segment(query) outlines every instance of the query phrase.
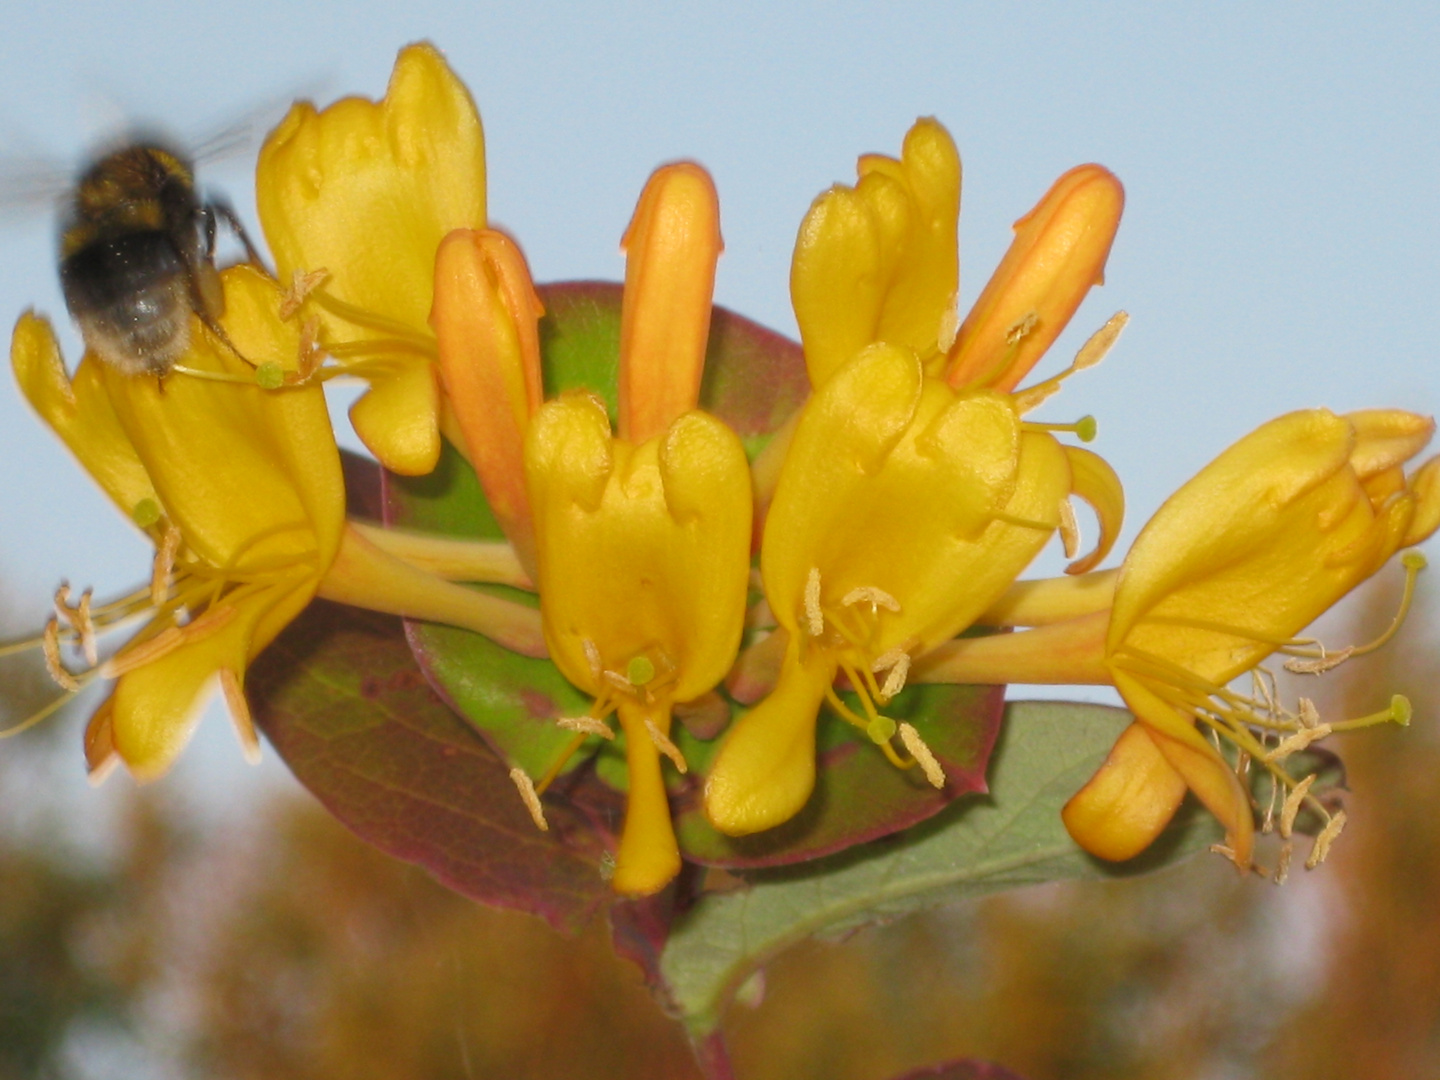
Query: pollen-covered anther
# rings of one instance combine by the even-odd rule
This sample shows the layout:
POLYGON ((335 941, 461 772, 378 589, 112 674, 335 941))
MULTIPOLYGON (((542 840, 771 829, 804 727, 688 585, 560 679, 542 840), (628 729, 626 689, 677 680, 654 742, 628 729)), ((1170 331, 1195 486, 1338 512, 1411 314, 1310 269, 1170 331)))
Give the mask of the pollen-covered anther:
POLYGON ((1343 830, 1347 819, 1344 810, 1337 812, 1327 823, 1317 836, 1305 864, 1307 870, 1313 869, 1327 858, 1331 846, 1343 830))
POLYGON ((297 370, 286 375, 286 382, 292 385, 300 384, 309 380, 321 366, 324 356, 324 352, 319 343, 320 321, 317 316, 311 315, 305 319, 301 327, 297 355, 297 370))
POLYGON ((1294 849, 1293 841, 1287 839, 1282 845, 1279 853, 1278 864, 1272 879, 1276 885, 1283 885, 1287 879, 1294 849))
POLYGON ((171 576, 183 537, 178 527, 171 522, 167 528, 160 542, 157 546, 153 564, 150 588, 150 598, 152 606, 160 607, 168 597, 171 576))
POLYGON ((628 678, 624 674, 608 669, 601 671, 600 677, 611 686, 628 694, 632 692, 635 688, 628 678))
POLYGON ((1017 345, 1036 328, 1039 322, 1038 315, 1032 311, 1027 313, 1013 324, 1007 330, 1005 339, 1007 344, 1013 346, 1017 345))
POLYGON ((910 654, 902 647, 896 647, 876 658, 872 663, 872 673, 888 672, 880 691, 879 697, 883 703, 888 702, 904 688, 912 662, 910 654))
POLYGON ((42 637, 42 652, 47 672, 55 683, 68 692, 75 693, 81 689, 81 685, 64 667, 61 661, 59 641, 59 620, 52 616, 47 622, 42 637))
POLYGON ((94 668, 98 663, 98 643, 91 610, 93 590, 86 589, 74 611, 72 624, 79 635, 82 653, 88 665, 94 668))
POLYGON ((1292 754, 1302 751, 1313 743, 1323 739, 1331 734, 1333 730, 1330 724, 1321 723, 1314 727, 1306 727, 1288 736, 1265 755, 1263 760, 1268 763, 1280 762, 1292 754))
POLYGON ((907 722, 900 722, 898 730, 902 744, 920 766, 928 782, 937 789, 943 788, 946 778, 942 767, 920 735, 916 728, 907 722))
POLYGON ((283 320, 289 320, 301 309, 309 295, 329 277, 329 271, 323 267, 307 272, 296 269, 293 273, 290 286, 282 293, 279 306, 279 317, 283 320))
POLYGON ((1288 671, 1295 674, 1305 674, 1320 675, 1346 662, 1355 651, 1352 645, 1338 651, 1315 658, 1293 658, 1286 661, 1283 666, 1288 671))
POLYGON ((248 703, 243 691, 238 674, 231 668, 222 668, 219 672, 219 681, 231 720, 241 744, 243 755, 247 763, 255 765, 261 762, 261 747, 248 703))
POLYGON ((671 761, 681 774, 687 774, 688 766, 682 753, 670 738, 656 726, 652 720, 647 717, 644 721, 645 729, 656 749, 671 761))
POLYGON ((128 672, 167 655, 184 644, 204 639, 224 628, 237 615, 237 609, 227 604, 208 611, 184 627, 170 626, 149 640, 127 648, 109 659, 98 670, 99 677, 107 679, 116 679, 128 672))
POLYGON ((601 719, 587 715, 573 717, 563 717, 556 719, 557 726, 568 731, 598 736, 608 741, 613 741, 615 733, 611 727, 601 719))
POLYGON ((1319 712, 1313 701, 1307 698, 1299 698, 1297 719, 1303 728, 1310 729, 1318 727, 1321 722, 1319 712))
POLYGON ((1067 497, 1059 502, 1059 523, 1058 527, 1062 542, 1065 555, 1067 559, 1074 559, 1081 549, 1081 536, 1078 521, 1072 504, 1067 497))
POLYGON ((1129 317, 1123 309, 1114 315, 1088 339, 1078 352, 1072 365, 1072 371, 1078 372, 1098 365, 1105 357, 1114 345, 1128 323, 1129 317))
POLYGON ((818 568, 812 567, 808 574, 803 596, 804 608, 809 632, 812 637, 820 637, 824 632, 824 618, 820 603, 821 589, 820 573, 818 568))
POLYGON ((523 769, 515 767, 510 770, 509 775, 534 823, 541 832, 548 832, 549 828, 540 799, 533 782, 523 769))
POLYGON ((581 643, 592 677, 598 680, 602 677, 603 663, 601 655, 597 645, 592 639, 584 638, 581 643))
POLYGON ((958 312, 958 305, 959 295, 957 290, 951 294, 942 310, 937 335, 937 348, 942 353, 949 353, 957 336, 960 323, 958 312))
POLYGON ((878 587, 870 586, 859 586, 849 591, 842 599, 842 606, 848 607, 861 603, 869 603, 872 614, 882 607, 894 613, 899 613, 901 609, 899 602, 891 595, 878 587))
POLYGON ((1283 805, 1280 820, 1279 829, 1281 837, 1287 839, 1291 837, 1295 820, 1311 787, 1316 779, 1316 774, 1311 774, 1298 783, 1288 794, 1283 805))

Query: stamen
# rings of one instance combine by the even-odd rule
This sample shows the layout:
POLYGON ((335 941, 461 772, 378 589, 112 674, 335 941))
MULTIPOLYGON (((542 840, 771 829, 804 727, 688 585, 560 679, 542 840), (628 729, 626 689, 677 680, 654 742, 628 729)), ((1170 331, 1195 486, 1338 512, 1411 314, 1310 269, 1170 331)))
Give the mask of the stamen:
POLYGON ((59 631, 58 620, 53 616, 47 621, 42 639, 42 649, 46 670, 54 682, 69 693, 76 693, 81 689, 81 685, 64 667, 61 661, 58 635, 59 631))
POLYGON ((597 644, 592 640, 586 637, 582 642, 582 647, 593 678, 600 680, 603 670, 603 663, 597 644))
POLYGON ((1338 667, 1349 659, 1356 652, 1352 645, 1332 654, 1325 654, 1313 659, 1288 659, 1283 665, 1286 671, 1296 674, 1319 675, 1338 667))
POLYGON ((1081 536, 1078 521, 1073 506, 1067 497, 1059 501, 1059 531, 1062 541, 1065 556, 1068 560, 1075 558, 1081 548, 1081 536))
MULTIPOLYGON (((900 653, 887 665, 888 673, 885 681, 879 692, 879 696, 882 702, 888 702, 904 689, 912 661, 910 654, 901 650, 892 650, 880 659, 888 658, 894 652, 900 653)), ((875 671, 884 670, 877 665, 875 671)))
POLYGON ((1278 863, 1273 879, 1276 885, 1283 885, 1287 879, 1293 852, 1293 841, 1287 840, 1282 846, 1279 854, 1278 863))
POLYGON ((949 353, 954 344, 960 323, 958 312, 958 289, 948 299, 942 311, 937 336, 937 347, 940 353, 949 353))
POLYGON ((236 672, 229 668, 221 668, 219 674, 219 681, 231 720, 241 744, 243 757, 249 765, 258 765, 261 760, 261 747, 248 703, 236 672))
POLYGON ((79 634, 82 651, 88 665, 93 668, 98 664, 98 644, 91 609, 93 589, 86 589, 82 595, 79 603, 75 610, 72 624, 79 634))
POLYGON ((915 728, 907 722, 902 722, 899 726, 899 732, 902 743, 910 754, 920 765, 929 783, 937 789, 943 788, 946 778, 942 768, 915 728))
POLYGON ((824 633, 824 617, 820 605, 821 585, 819 568, 811 567, 804 590, 804 605, 810 636, 818 638, 824 633))
POLYGON ((1311 774, 1298 783, 1286 797, 1282 810, 1279 828, 1281 837, 1287 839, 1291 837, 1294 823, 1301 807, 1311 787, 1317 778, 1315 774, 1311 774))
POLYGON ((328 270, 322 267, 310 272, 305 272, 297 269, 293 273, 290 286, 282 293, 279 306, 279 316, 281 320, 288 320, 298 312, 312 292, 322 284, 329 276, 328 270))
POLYGON ((614 741, 615 733, 612 728, 601 719, 587 715, 583 716, 558 718, 556 722, 558 727, 569 731, 598 736, 608 741, 614 741))
POLYGON ((1314 844, 1305 864, 1307 870, 1312 870, 1327 858, 1331 846, 1343 830, 1347 819, 1344 810, 1338 812, 1325 826, 1316 838, 1314 844))
MULTIPOLYGON (((901 609, 900 604, 889 594, 883 590, 872 586, 860 586, 851 590, 842 600, 842 606, 849 607, 859 603, 869 603, 873 614, 879 607, 883 607, 890 611, 898 613, 901 609)), ((816 579, 818 587, 818 570, 816 579)))
POLYGON ((1303 728, 1312 729, 1320 725, 1320 716, 1318 710, 1312 700, 1304 697, 1298 699, 1298 720, 1303 728))
POLYGON ((628 694, 632 692, 634 687, 626 676, 618 672, 607 669, 602 672, 602 678, 613 687, 622 691, 628 694))
POLYGON ((1114 315, 1086 341, 1077 354, 1071 368, 1071 372, 1079 372, 1099 364, 1106 356, 1116 342, 1128 323, 1130 317, 1123 309, 1114 315))
POLYGON ((688 766, 682 753, 669 737, 656 726, 652 720, 647 717, 644 721, 645 730, 656 748, 675 765, 676 769, 682 774, 687 774, 688 766))
POLYGON ((543 832, 548 832, 549 828, 539 796, 531 779, 520 767, 510 769, 509 776, 537 828, 543 832))
POLYGON ((134 669, 161 658, 185 644, 205 639, 225 627, 237 613, 237 608, 227 605, 210 610, 185 627, 170 626, 152 638, 129 647, 111 658, 97 671, 101 678, 115 679, 134 669))
POLYGON ((1323 723, 1313 727, 1303 728, 1286 737, 1273 749, 1264 755, 1263 759, 1267 764, 1280 762, 1290 755, 1303 750, 1313 743, 1323 739, 1331 734, 1333 730, 1332 725, 1323 723))
POLYGON ((1013 347, 1018 345, 1027 336, 1034 331, 1039 321, 1037 314, 1032 311, 1027 313, 1018 320, 1007 330, 1005 338, 1006 344, 1013 347))
POLYGON ((153 564, 150 591, 151 604, 155 607, 161 607, 168 596, 170 578, 182 539, 182 534, 178 527, 171 522, 167 528, 157 548, 153 564))

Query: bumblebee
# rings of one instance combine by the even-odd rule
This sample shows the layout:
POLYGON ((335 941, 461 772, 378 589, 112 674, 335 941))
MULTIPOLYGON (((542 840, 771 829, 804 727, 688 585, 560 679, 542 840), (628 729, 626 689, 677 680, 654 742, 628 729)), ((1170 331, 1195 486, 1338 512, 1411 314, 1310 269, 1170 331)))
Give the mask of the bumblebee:
POLYGON ((60 279, 66 304, 88 347, 103 361, 126 374, 165 377, 189 346, 192 314, 234 351, 218 320, 223 313, 223 292, 214 261, 218 226, 224 224, 244 246, 249 262, 265 267, 234 211, 223 201, 201 199, 196 192, 192 163, 174 150, 148 140, 128 144, 104 154, 86 168, 73 190, 60 238, 60 279))

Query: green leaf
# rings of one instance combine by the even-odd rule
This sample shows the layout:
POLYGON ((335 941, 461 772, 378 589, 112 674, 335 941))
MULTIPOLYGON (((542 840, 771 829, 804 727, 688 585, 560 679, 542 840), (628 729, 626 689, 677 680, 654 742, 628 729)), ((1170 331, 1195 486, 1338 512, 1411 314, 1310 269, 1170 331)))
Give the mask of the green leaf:
POLYGON ((1086 855, 1069 838, 1058 815, 1063 804, 1093 773, 1133 717, 1117 708, 1057 702, 1021 702, 1008 705, 1000 742, 991 761, 988 796, 967 797, 900 836, 857 847, 816 863, 745 874, 749 886, 729 893, 706 895, 674 923, 659 966, 675 1005, 693 1032, 713 1030, 732 994, 754 970, 785 947, 815 934, 835 934, 939 904, 1010 888, 1061 879, 1101 879, 1161 866, 1207 846, 1221 835, 1208 816, 1183 812, 1144 856, 1116 868, 1086 855))
POLYGON ((508 776, 508 768, 475 732, 442 703, 417 670, 398 619, 316 601, 261 656, 247 673, 247 690, 256 721, 299 780, 357 835, 396 857, 423 865, 447 886, 478 901, 539 914, 560 929, 576 929, 611 896, 600 870, 602 845, 587 820, 563 807, 548 808, 551 830, 543 834, 532 823, 508 776))

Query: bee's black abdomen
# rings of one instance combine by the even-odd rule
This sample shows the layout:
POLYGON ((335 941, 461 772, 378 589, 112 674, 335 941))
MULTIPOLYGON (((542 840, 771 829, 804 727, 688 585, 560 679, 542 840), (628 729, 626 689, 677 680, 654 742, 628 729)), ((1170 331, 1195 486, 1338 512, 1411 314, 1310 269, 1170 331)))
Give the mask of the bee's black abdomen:
POLYGON ((168 235, 162 232, 146 230, 91 243, 62 260, 60 271, 62 288, 69 311, 79 325, 87 345, 106 360, 131 373, 162 373, 168 370, 189 343, 189 269, 168 235))

